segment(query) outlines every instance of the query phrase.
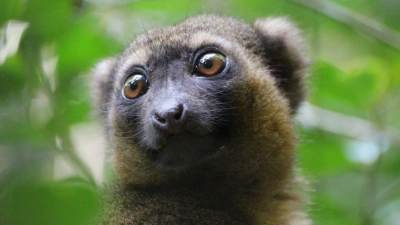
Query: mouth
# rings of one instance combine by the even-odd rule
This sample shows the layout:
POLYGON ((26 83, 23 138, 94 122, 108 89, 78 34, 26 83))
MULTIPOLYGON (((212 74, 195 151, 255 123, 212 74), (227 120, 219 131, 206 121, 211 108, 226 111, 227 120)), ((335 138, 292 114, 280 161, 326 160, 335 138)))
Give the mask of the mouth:
POLYGON ((171 134, 167 135, 165 144, 159 149, 153 149, 149 151, 150 157, 157 165, 163 168, 178 169, 193 167, 204 162, 208 158, 215 154, 223 145, 223 139, 220 134, 214 133, 203 135, 198 135, 194 133, 190 132, 184 132, 177 134, 171 134))

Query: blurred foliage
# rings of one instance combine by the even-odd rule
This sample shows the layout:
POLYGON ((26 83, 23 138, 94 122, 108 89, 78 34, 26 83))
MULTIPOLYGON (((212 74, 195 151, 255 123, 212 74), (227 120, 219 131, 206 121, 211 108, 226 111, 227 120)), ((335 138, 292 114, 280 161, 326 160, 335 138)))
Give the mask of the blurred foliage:
POLYGON ((99 59, 118 54, 135 35, 153 27, 170 24, 199 13, 213 13, 237 17, 250 22, 259 17, 276 16, 288 16, 302 28, 310 44, 310 55, 313 61, 309 82, 311 87, 308 106, 315 110, 311 116, 305 111, 300 111, 299 126, 300 138, 299 163, 312 188, 310 214, 316 224, 333 225, 341 224, 390 225, 400 224, 400 49, 400 2, 396 0, 333 0, 329 1, 301 0, 223 0, 219 1, 167 0, 150 0, 144 1, 112 0, 0 0, 0 215, 0 224, 87 224, 98 209, 97 185, 93 170, 79 152, 72 136, 72 126, 93 122, 86 75, 99 59), (58 177, 58 167, 63 163, 68 165, 72 175, 58 177), (14 41, 19 49, 14 54, 11 45, 14 41))

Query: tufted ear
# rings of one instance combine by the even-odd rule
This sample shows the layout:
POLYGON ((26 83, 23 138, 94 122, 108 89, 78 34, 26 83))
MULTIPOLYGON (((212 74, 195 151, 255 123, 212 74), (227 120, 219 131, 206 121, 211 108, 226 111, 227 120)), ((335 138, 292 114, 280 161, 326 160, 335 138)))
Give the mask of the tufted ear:
POLYGON ((109 58, 99 62, 92 71, 90 78, 91 79, 90 84, 92 97, 94 106, 99 115, 104 119, 105 119, 109 104, 113 86, 113 80, 112 80, 116 59, 117 58, 109 58))
POLYGON ((306 95, 305 83, 304 79, 307 73, 306 69, 308 65, 309 61, 305 53, 305 44, 300 30, 285 18, 267 18, 265 19, 258 19, 254 24, 254 28, 263 41, 264 47, 261 54, 265 57, 265 62, 272 74, 277 79, 279 88, 281 89, 290 102, 292 113, 295 113, 300 104, 304 99, 306 95))

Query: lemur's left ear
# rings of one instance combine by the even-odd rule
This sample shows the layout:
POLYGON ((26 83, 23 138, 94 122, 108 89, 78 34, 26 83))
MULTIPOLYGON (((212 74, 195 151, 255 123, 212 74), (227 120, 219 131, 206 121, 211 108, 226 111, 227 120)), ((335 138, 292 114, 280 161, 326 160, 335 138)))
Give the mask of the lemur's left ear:
POLYGON ((262 53, 265 58, 265 63, 268 67, 272 75, 276 77, 279 86, 289 100, 292 111, 294 114, 298 107, 305 97, 306 93, 306 89, 304 83, 304 79, 307 74, 306 69, 309 63, 309 60, 305 53, 305 44, 300 30, 285 18, 267 18, 265 19, 259 19, 253 24, 254 28, 263 40, 265 48, 264 48, 262 53))
POLYGON ((93 104, 95 109, 100 115, 101 119, 105 119, 108 110, 108 106, 111 99, 113 79, 114 73, 113 75, 116 58, 109 58, 103 60, 98 63, 92 71, 90 77, 91 81, 90 82, 92 97, 94 100, 93 104))

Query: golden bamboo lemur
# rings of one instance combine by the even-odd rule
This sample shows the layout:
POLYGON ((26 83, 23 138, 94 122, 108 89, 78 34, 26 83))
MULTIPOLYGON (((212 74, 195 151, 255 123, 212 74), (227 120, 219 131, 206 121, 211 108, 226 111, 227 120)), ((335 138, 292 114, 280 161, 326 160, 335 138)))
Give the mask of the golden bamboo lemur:
POLYGON ((257 20, 252 26, 234 19, 208 15, 201 15, 186 20, 173 26, 151 30, 139 36, 117 57, 104 60, 97 65, 92 75, 95 104, 104 124, 113 159, 113 165, 119 178, 108 188, 105 207, 100 219, 102 224, 264 224, 277 225, 310 223, 302 209, 303 203, 301 195, 295 187, 298 179, 294 173, 296 137, 292 117, 305 96, 304 77, 306 73, 307 60, 303 50, 304 45, 299 30, 284 18, 270 18, 257 20))

